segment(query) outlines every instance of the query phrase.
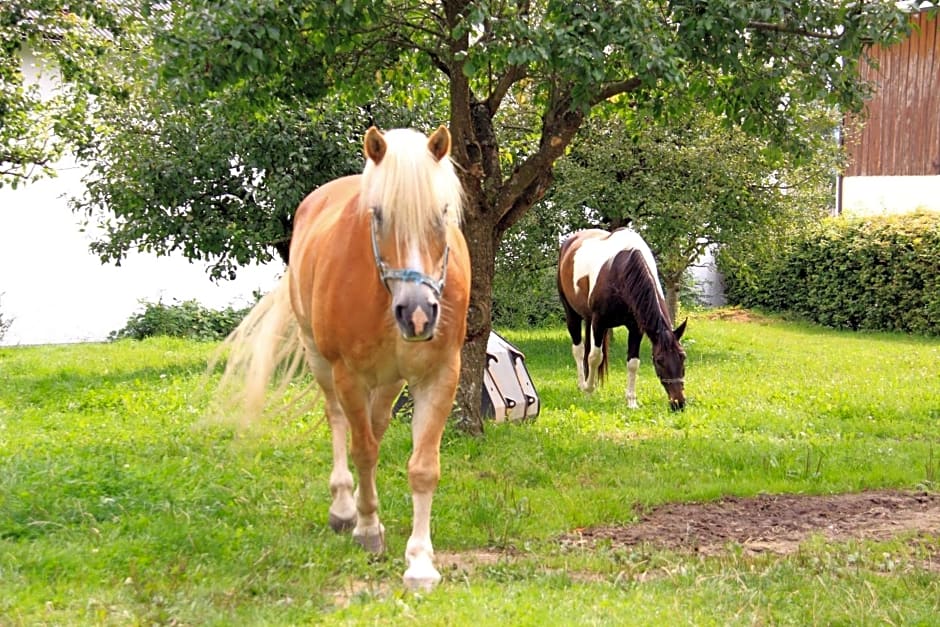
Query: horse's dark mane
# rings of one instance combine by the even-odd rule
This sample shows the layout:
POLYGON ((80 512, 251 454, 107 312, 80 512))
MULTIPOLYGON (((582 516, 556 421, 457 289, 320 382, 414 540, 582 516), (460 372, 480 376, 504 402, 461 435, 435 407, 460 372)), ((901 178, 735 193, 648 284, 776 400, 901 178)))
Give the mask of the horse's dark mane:
POLYGON ((610 262, 611 266, 610 279, 616 283, 609 287, 616 292, 623 303, 629 307, 642 331, 654 342, 658 343, 665 333, 672 331, 672 325, 658 282, 658 278, 654 276, 640 251, 633 249, 619 252, 610 262))

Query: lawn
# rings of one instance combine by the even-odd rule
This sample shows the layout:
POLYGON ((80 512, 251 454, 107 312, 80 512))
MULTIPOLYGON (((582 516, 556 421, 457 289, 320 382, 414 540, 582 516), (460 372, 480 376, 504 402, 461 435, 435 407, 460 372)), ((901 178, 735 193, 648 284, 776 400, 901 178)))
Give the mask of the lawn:
POLYGON ((400 583, 411 512, 405 465, 410 448, 409 424, 396 419, 383 442, 378 481, 389 554, 367 557, 348 537, 334 535, 327 526, 329 433, 319 415, 263 425, 245 434, 205 421, 205 365, 215 345, 164 338, 103 344, 0 348, 0 624, 344 624, 531 625, 558 624, 931 624, 940 613, 940 571, 928 557, 940 553, 940 528, 888 539, 829 542, 813 536, 788 555, 752 554, 733 544, 711 556, 647 545, 574 547, 559 540, 576 529, 635 523, 644 511, 663 503, 709 501, 728 495, 845 493, 877 488, 940 491, 940 338, 838 332, 775 319, 697 314, 686 332, 688 408, 673 414, 651 368, 648 344, 644 344, 638 389, 640 409, 625 408, 625 332, 616 334, 609 382, 591 397, 578 392, 568 339, 563 330, 500 330, 524 352, 543 407, 536 421, 518 424, 488 424, 484 438, 470 438, 449 427, 442 445, 442 479, 432 517, 434 548, 448 559, 442 584, 430 594, 409 594, 400 583))

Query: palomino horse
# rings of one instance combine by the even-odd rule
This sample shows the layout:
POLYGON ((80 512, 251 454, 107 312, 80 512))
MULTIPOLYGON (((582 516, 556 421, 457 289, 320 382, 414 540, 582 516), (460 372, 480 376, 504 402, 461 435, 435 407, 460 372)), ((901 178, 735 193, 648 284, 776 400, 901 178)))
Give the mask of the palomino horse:
POLYGON ((352 528, 352 537, 368 551, 379 553, 385 550, 384 526, 379 520, 376 471, 380 442, 390 421, 392 405, 406 381, 415 404, 412 425, 413 450, 407 468, 413 503, 413 528, 406 547, 404 581, 410 588, 431 589, 441 578, 434 565, 430 529, 432 497, 440 477, 439 449, 443 431, 454 401, 460 370, 460 353, 465 336, 470 284, 470 263, 466 243, 459 228, 463 199, 461 186, 449 157, 451 137, 443 125, 429 137, 413 130, 367 131, 364 139, 365 167, 362 174, 340 178, 318 188, 303 200, 296 211, 288 270, 276 288, 259 302, 228 340, 229 358, 220 390, 239 384, 241 408, 256 415, 264 405, 270 380, 287 363, 287 380, 306 362, 323 394, 326 413, 332 433, 333 466, 329 481, 332 498, 328 521, 336 532, 352 528), (347 462, 347 432, 350 438, 349 452, 358 474, 357 490, 347 462))
POLYGON ((651 339, 654 368, 668 395, 671 409, 678 410, 684 408, 684 370, 685 354, 679 342, 686 326, 686 321, 673 331, 652 253, 640 235, 629 229, 619 229, 613 232, 597 229, 588 229, 573 234, 561 246, 557 277, 559 294, 566 313, 567 327, 572 340, 572 352, 578 368, 579 388, 591 393, 605 377, 608 358, 609 330, 620 325, 628 328, 627 355, 628 380, 625 394, 629 408, 637 408, 636 379, 639 363, 639 349, 644 333, 651 339), (581 328, 583 319, 585 340, 582 344, 581 328))

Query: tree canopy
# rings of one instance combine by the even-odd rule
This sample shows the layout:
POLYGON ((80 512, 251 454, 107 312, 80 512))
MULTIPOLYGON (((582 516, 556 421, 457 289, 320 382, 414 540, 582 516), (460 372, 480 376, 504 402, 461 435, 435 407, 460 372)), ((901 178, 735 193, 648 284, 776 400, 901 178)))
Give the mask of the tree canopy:
POLYGON ((88 106, 88 92, 84 84, 76 79, 82 59, 96 55, 101 51, 101 43, 108 35, 107 30, 94 28, 97 16, 104 25, 108 23, 107 15, 97 3, 79 0, 71 3, 71 12, 64 13, 61 1, 53 0, 6 0, 0 7, 0 187, 7 183, 13 186, 55 173, 51 166, 73 145, 87 139, 89 128, 85 114, 88 106), (27 82, 23 64, 29 62, 33 54, 47 66, 48 73, 57 74, 61 79, 57 90, 43 95, 39 84, 27 82))

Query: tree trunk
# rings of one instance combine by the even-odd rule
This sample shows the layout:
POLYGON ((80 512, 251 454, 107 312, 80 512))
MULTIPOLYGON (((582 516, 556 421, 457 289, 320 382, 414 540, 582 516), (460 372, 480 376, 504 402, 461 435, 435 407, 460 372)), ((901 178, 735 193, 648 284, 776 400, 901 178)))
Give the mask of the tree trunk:
POLYGON ((470 302, 467 319, 467 334, 462 351, 461 376, 457 399, 458 406, 457 425, 462 431, 474 435, 482 435, 484 429, 481 408, 483 389, 482 384, 486 361, 486 348, 492 326, 491 311, 493 278, 495 270, 495 240, 492 227, 483 219, 470 219, 464 222, 463 230, 468 242, 472 270, 470 302))
POLYGON ((665 281, 666 285, 665 294, 667 308, 667 312, 669 315, 674 329, 677 325, 677 320, 679 305, 679 292, 681 283, 679 281, 667 280, 665 281))
MULTIPOLYGON (((457 395, 457 425, 463 431, 476 435, 484 433, 481 406, 487 344, 491 330, 492 289, 496 252, 501 236, 545 194, 552 181, 552 165, 562 154, 584 120, 584 111, 572 108, 570 93, 552 88, 550 105, 543 116, 541 137, 538 149, 504 177, 500 157, 500 148, 493 121, 503 99, 512 85, 526 77, 525 66, 512 66, 492 84, 492 90, 482 99, 473 94, 463 66, 469 44, 469 30, 448 41, 447 63, 441 65, 450 82, 450 129, 452 137, 452 157, 457 164, 467 200, 462 228, 468 244, 472 275, 467 334, 462 353, 461 379, 457 395)), ((469 3, 465 0, 444 0, 443 5, 448 29, 454 33, 469 3)), ((634 83, 624 82, 598 95, 598 102, 623 91, 634 83)))
POLYGON ((499 166, 499 153, 492 123, 493 113, 481 102, 465 108, 453 106, 456 99, 452 101, 452 133, 454 140, 453 152, 460 169, 467 199, 463 227, 470 255, 472 276, 467 335, 462 352, 461 382, 458 391, 457 425, 462 431, 475 435, 483 434, 483 419, 481 409, 483 378, 486 362, 486 347, 492 327, 492 292, 496 253, 502 234, 543 196, 552 180, 551 166, 570 141, 583 119, 582 114, 568 112, 548 117, 552 124, 546 123, 539 152, 503 181, 499 166))

